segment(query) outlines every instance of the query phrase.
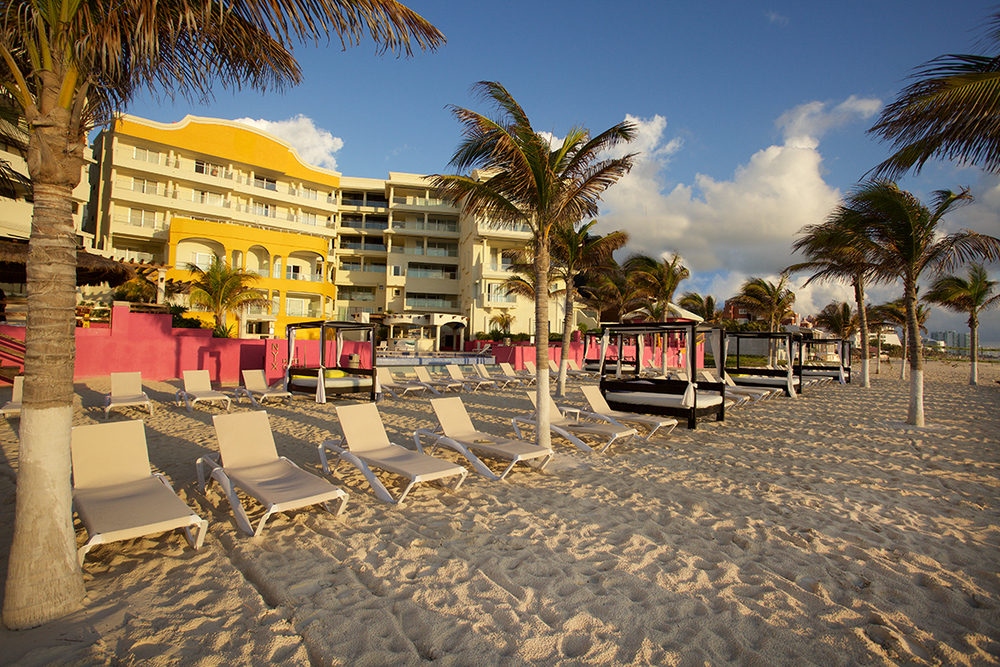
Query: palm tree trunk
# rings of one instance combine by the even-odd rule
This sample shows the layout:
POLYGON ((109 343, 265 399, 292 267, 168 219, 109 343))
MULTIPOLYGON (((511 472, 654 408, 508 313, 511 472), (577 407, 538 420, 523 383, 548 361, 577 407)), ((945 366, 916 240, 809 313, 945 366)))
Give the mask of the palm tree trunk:
POLYGON ((9 558, 3 614, 4 624, 13 629, 31 628, 75 610, 86 593, 76 556, 76 541, 72 518, 70 437, 73 411, 75 340, 76 266, 75 233, 72 220, 72 188, 64 184, 54 185, 39 181, 34 182, 34 210, 27 268, 28 309, 25 346, 25 379, 20 426, 14 535, 9 558))
POLYGON ((902 329, 901 352, 902 359, 901 360, 901 367, 900 380, 906 380, 907 376, 908 360, 907 345, 908 336, 907 335, 907 328, 905 325, 902 329))
POLYGON ((877 348, 876 363, 876 367, 875 374, 878 375, 880 374, 881 359, 881 331, 880 329, 876 331, 877 348))
POLYGON ((565 307, 561 353, 560 369, 556 393, 558 397, 565 397, 566 380, 568 371, 569 349, 572 332, 574 299, 571 286, 571 277, 567 282, 566 288, 565 307))
POLYGON ((540 231, 536 240, 535 261, 535 299, 536 375, 537 417, 536 444, 541 447, 550 447, 551 443, 549 402, 550 398, 548 358, 548 347, 549 325, 548 319, 549 299, 549 284, 548 279, 550 264, 548 235, 540 231))
POLYGON ((905 304, 908 333, 908 339, 907 343, 909 348, 911 377, 910 382, 910 400, 908 408, 907 424, 921 427, 925 425, 924 418, 923 393, 923 377, 922 358, 918 326, 916 315, 917 295, 915 280, 907 275, 905 285, 905 304))
POLYGON ((862 387, 867 388, 871 387, 869 371, 870 367, 868 353, 868 343, 869 337, 867 315, 864 303, 865 295, 864 286, 860 278, 854 280, 855 295, 858 311, 859 320, 861 357, 862 369, 862 387))
POLYGON ((969 323, 970 331, 970 377, 969 384, 973 386, 978 386, 978 319, 975 311, 970 313, 969 323))

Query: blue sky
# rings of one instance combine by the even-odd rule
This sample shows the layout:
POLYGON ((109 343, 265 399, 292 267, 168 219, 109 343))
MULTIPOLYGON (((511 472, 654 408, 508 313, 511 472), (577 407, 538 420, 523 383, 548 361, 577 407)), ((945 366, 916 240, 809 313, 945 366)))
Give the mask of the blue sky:
MULTIPOLYGON (((188 114, 232 119, 251 118, 296 146, 308 160, 350 176, 385 178, 389 172, 444 173, 461 134, 448 105, 488 111, 469 91, 475 81, 496 80, 505 85, 530 116, 536 129, 560 137, 576 125, 598 132, 629 117, 641 130, 630 150, 642 151, 633 173, 606 193, 599 230, 625 229, 633 238, 627 252, 680 253, 693 274, 680 288, 728 298, 749 275, 772 277, 793 260, 789 245, 799 227, 821 221, 843 195, 889 152, 866 133, 883 105, 893 100, 913 68, 941 54, 974 52, 993 4, 977 0, 958 2, 901 1, 814 3, 792 2, 549 2, 459 3, 436 0, 412 0, 406 4, 439 28, 449 40, 440 50, 406 59, 376 55, 372 41, 343 51, 338 43, 294 49, 304 73, 303 84, 282 94, 217 89, 214 101, 203 105, 141 97, 128 113, 170 123, 188 114)), ((1000 235, 1000 180, 973 169, 937 162, 899 184, 926 199, 935 190, 970 186, 977 201, 948 219, 949 231, 964 227, 1000 235)), ((831 300, 850 300, 850 290, 840 285, 801 286, 806 276, 797 276, 798 312, 813 314, 831 300)), ((935 308, 929 328, 963 330, 966 318, 935 308)), ((982 317, 982 340, 1000 346, 1000 309, 982 317)), ((897 297, 901 286, 873 289, 876 303, 897 297)))

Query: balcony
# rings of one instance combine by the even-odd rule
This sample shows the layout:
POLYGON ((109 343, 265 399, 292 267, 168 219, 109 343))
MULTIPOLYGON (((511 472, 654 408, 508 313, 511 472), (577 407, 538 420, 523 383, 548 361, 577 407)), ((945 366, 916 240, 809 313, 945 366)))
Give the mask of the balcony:
POLYGON ((319 273, 304 273, 288 269, 290 270, 286 270, 286 279, 311 282, 323 282, 323 276, 319 273))
POLYGON ((426 310, 440 310, 444 309, 455 310, 459 309, 459 302, 457 299, 453 300, 449 299, 430 297, 410 297, 408 296, 405 301, 406 308, 426 310))
POLYGON ((163 220, 152 220, 147 217, 140 217, 121 214, 113 216, 113 222, 117 225, 147 230, 150 232, 159 231, 166 231, 169 225, 163 220))
POLYGON ((376 252, 387 252, 387 247, 383 244, 365 243, 349 242, 341 241, 340 246, 341 249, 356 250, 376 252))
POLYGON ((438 234, 459 234, 459 227, 458 223, 424 222, 407 221, 393 224, 393 230, 398 231, 438 234))

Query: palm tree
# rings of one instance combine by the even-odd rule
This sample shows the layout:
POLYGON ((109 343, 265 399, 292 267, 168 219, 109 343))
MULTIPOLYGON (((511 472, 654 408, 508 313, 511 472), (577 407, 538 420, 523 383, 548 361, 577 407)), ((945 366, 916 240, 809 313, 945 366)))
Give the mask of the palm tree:
POLYGON ((846 339, 854 335, 857 327, 858 318, 852 311, 851 305, 846 302, 831 302, 825 306, 815 319, 815 324, 831 333, 837 338, 846 339))
POLYGON ((872 267, 867 264, 864 255, 854 250, 860 239, 851 239, 838 214, 838 208, 822 224, 806 226, 799 230, 800 238, 793 243, 793 250, 803 251, 809 260, 786 268, 789 273, 804 270, 813 270, 814 274, 804 283, 804 287, 813 281, 842 280, 849 282, 853 288, 858 319, 858 327, 863 353, 861 357, 862 387, 870 389, 869 332, 865 299, 866 284, 871 280, 872 267))
POLYGON ((510 329, 515 320, 515 316, 508 311, 502 311, 492 316, 489 321, 491 325, 495 326, 500 331, 507 334, 510 334, 510 329))
POLYGON ((582 299, 589 305, 600 312, 602 321, 614 320, 620 323, 627 317, 645 305, 645 300, 640 290, 623 266, 611 258, 602 268, 600 272, 590 276, 587 284, 579 287, 582 299))
POLYGON ((15 107, 28 126, 27 162, 33 190, 34 207, 27 273, 28 317, 15 527, 9 562, 3 617, 8 628, 29 628, 74 610, 84 595, 83 579, 75 557, 75 535, 72 527, 69 447, 73 400, 75 275, 76 263, 71 191, 80 181, 88 132, 125 107, 140 87, 201 99, 208 97, 215 79, 227 87, 281 88, 298 83, 302 77, 291 51, 291 42, 317 40, 334 32, 346 47, 368 34, 385 49, 409 54, 411 37, 423 48, 436 48, 444 37, 421 17, 392 0, 293 0, 279 5, 252 0, 233 6, 215 2, 170 3, 129 0, 111 3, 100 0, 8 0, 0 24, 0 82, 13 98, 15 107))
POLYGON ((225 260, 214 254, 207 269, 203 269, 195 264, 189 264, 188 269, 194 274, 189 297, 191 305, 204 307, 214 313, 215 323, 214 332, 217 337, 231 337, 231 331, 227 324, 228 313, 239 314, 251 307, 269 308, 271 304, 270 300, 251 286, 261 278, 258 274, 228 266, 225 260))
POLYGON ((616 231, 603 236, 593 235, 589 233, 598 220, 593 220, 577 229, 569 225, 558 226, 553 232, 552 241, 552 253, 554 274, 566 285, 563 291, 564 301, 564 315, 560 370, 557 383, 557 396, 561 397, 565 395, 566 378, 568 369, 570 338, 574 329, 575 315, 575 302, 579 295, 576 288, 576 278, 603 267, 612 256, 613 252, 627 244, 629 237, 626 232, 616 231))
POLYGON ((945 55, 925 63, 911 77, 917 80, 902 91, 895 101, 884 109, 875 125, 868 131, 891 143, 897 151, 874 170, 874 176, 895 179, 912 169, 917 174, 927 160, 935 157, 956 160, 978 166, 995 174, 1000 167, 1000 70, 1000 11, 990 18, 986 40, 992 51, 993 55, 945 55))
MULTIPOLYGON (((779 330, 781 321, 791 313, 791 308, 795 300, 795 295, 788 286, 789 276, 787 271, 781 274, 776 284, 759 277, 751 277, 742 285, 740 294, 735 297, 736 302, 747 309, 748 313, 767 322, 767 331, 772 332, 779 330)), ((769 364, 775 363, 775 350, 769 343, 768 350, 769 364)))
MULTIPOLYGON (((641 254, 634 255, 625 261, 625 268, 631 275, 633 281, 642 292, 648 301, 655 303, 669 304, 673 302, 673 296, 679 284, 690 276, 689 270, 681 264, 681 258, 678 254, 674 253, 669 260, 665 257, 660 260, 641 254)), ((662 322, 669 313, 669 310, 663 310, 662 322)))
MULTIPOLYGON (((907 379, 908 358, 906 309, 904 299, 900 298, 893 301, 875 306, 879 313, 883 322, 899 328, 902 333, 900 338, 902 359, 900 377, 901 381, 907 379)), ((925 324, 931 311, 923 304, 918 304, 916 310, 916 317, 919 332, 927 333, 925 324)))
POLYGON ((916 315, 917 299, 917 283, 925 271, 949 271, 956 265, 974 259, 993 261, 1000 258, 1000 239, 966 230, 938 238, 940 225, 945 215, 957 205, 972 200, 967 189, 959 192, 941 191, 935 192, 933 208, 928 208, 910 193, 900 190, 895 183, 878 180, 865 183, 847 197, 836 214, 842 221, 846 236, 845 245, 854 244, 855 250, 873 270, 877 280, 888 282, 903 280, 911 376, 911 388, 907 419, 909 425, 924 426, 923 393, 923 368, 916 315))
POLYGON ((678 305, 703 318, 705 322, 710 323, 722 322, 723 317, 723 311, 717 308, 717 304, 714 296, 710 295, 703 296, 695 292, 686 292, 681 298, 678 305))
POLYGON ((987 272, 982 264, 973 264, 968 269, 968 279, 953 275, 942 276, 933 283, 928 293, 924 297, 925 301, 938 304, 950 310, 969 314, 968 323, 970 330, 970 360, 971 364, 969 385, 978 385, 977 359, 978 343, 978 316, 980 312, 992 309, 1000 305, 1000 294, 992 294, 998 282, 990 280, 987 272))
POLYGON ((526 225, 533 237, 535 285, 536 356, 538 404, 538 444, 547 447, 551 440, 549 430, 548 318, 550 243, 553 230, 560 225, 572 224, 597 214, 600 195, 631 168, 634 154, 601 160, 606 150, 632 139, 637 134, 634 124, 624 121, 593 137, 584 128, 572 128, 558 147, 534 130, 525 112, 504 87, 496 82, 482 81, 473 89, 497 111, 496 119, 459 107, 452 107, 453 113, 464 127, 463 138, 450 163, 459 173, 433 177, 444 199, 463 206, 466 211, 501 226, 526 225), (464 175, 465 170, 484 170, 464 175))

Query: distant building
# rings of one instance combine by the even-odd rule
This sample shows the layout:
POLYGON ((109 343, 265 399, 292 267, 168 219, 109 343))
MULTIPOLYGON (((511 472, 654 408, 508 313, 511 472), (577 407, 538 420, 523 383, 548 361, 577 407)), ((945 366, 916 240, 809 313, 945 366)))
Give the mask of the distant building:
POLYGON ((946 331, 930 332, 930 339, 937 341, 941 341, 945 344, 942 346, 946 348, 969 349, 970 347, 969 332, 946 331))

